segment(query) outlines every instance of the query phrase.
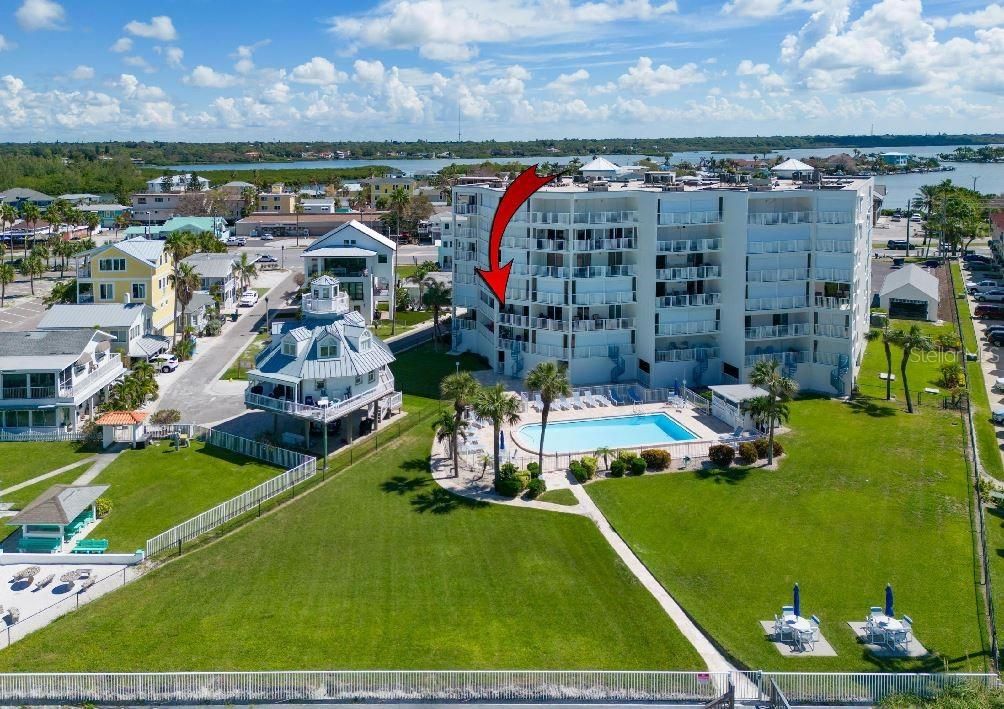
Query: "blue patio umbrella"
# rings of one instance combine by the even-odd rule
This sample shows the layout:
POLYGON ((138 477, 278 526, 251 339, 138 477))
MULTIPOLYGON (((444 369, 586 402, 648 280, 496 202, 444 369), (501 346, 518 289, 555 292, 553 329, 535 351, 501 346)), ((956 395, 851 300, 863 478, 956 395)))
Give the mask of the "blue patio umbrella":
POLYGON ((505 447, 505 436, 504 431, 500 431, 499 436, 499 449, 504 451, 505 447))
POLYGON ((885 591, 885 615, 892 618, 894 615, 894 607, 893 603, 894 599, 892 585, 887 583, 885 591))
POLYGON ((800 616, 800 591, 798 583, 796 582, 793 588, 793 609, 795 616, 800 616))

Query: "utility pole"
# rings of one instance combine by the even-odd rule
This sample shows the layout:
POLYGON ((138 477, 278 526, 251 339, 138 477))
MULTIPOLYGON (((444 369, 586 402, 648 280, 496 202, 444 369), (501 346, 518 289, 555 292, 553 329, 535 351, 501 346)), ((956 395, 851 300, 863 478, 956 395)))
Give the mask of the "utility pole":
POLYGON ((912 220, 912 210, 910 205, 910 201, 908 200, 907 208, 906 212, 907 216, 906 235, 906 258, 909 258, 910 254, 910 224, 912 220))

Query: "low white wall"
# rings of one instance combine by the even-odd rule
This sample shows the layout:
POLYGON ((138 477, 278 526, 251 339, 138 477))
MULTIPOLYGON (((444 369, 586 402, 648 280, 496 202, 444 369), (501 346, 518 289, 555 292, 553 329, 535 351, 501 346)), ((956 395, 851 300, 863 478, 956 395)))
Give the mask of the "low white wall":
POLYGON ((0 553, 0 566, 22 564, 30 564, 43 565, 47 564, 102 565, 135 565, 144 559, 145 554, 141 549, 132 554, 62 554, 0 553))

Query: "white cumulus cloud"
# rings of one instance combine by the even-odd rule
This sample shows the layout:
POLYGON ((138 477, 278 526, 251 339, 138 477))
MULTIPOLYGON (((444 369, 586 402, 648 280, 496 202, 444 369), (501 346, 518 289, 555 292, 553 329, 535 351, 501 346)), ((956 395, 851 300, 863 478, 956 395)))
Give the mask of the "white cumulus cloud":
POLYGON ((86 65, 79 65, 68 74, 69 78, 76 80, 86 80, 94 78, 95 74, 94 68, 86 65))
POLYGON ((236 83, 236 77, 227 73, 219 72, 208 66, 204 65, 199 65, 194 68, 190 74, 183 79, 184 83, 203 88, 224 88, 232 86, 236 83))
POLYGON ((118 53, 124 53, 130 51, 133 46, 133 39, 126 37, 121 37, 110 47, 110 51, 118 53))
POLYGON ((135 36, 167 42, 176 40, 178 36, 177 32, 170 17, 165 15, 152 17, 150 21, 145 23, 135 20, 128 23, 123 27, 125 31, 135 36))
POLYGON ((59 4, 51 0, 25 0, 15 13, 15 17, 19 25, 24 29, 28 31, 47 29, 62 29, 65 18, 65 9, 59 4))
POLYGON ((315 56, 309 61, 294 68, 290 74, 290 80, 297 83, 320 85, 330 85, 345 77, 337 72, 333 63, 323 57, 315 56))
POLYGON ((14 49, 17 45, 8 40, 0 33, 0 51, 8 51, 14 49))
POLYGON ((617 83, 619 87, 641 93, 652 95, 678 90, 688 85, 699 83, 706 81, 706 77, 696 64, 688 63, 676 68, 663 64, 655 67, 651 58, 643 56, 638 59, 636 64, 628 69, 626 73, 620 76, 617 83))

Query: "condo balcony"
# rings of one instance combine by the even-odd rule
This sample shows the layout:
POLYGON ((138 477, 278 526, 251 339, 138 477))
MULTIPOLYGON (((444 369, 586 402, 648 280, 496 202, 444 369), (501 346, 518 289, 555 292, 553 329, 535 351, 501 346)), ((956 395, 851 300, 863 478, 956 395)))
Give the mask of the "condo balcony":
POLYGON ((619 343, 612 345, 596 345, 584 346, 578 345, 572 348, 572 357, 575 359, 598 358, 609 358, 611 354, 611 347, 616 347, 618 356, 625 356, 634 354, 635 350, 634 346, 628 343, 619 343))
POLYGON ((716 347, 681 347, 679 348, 664 348, 655 350, 656 362, 679 362, 702 361, 713 359, 718 359, 720 356, 720 348, 716 347))
POLYGON ((706 319, 706 320, 660 323, 656 325, 655 332, 656 336, 680 336, 717 333, 720 329, 720 323, 718 320, 706 319))
POLYGON ((530 251, 534 251, 555 252, 568 250, 569 241, 565 239, 550 239, 534 237, 510 236, 504 236, 502 240, 502 248, 507 249, 516 249, 530 251))
POLYGON ((745 307, 746 311, 758 311, 789 310, 809 307, 809 299, 804 296, 781 296, 779 297, 747 298, 745 307))
POLYGON ((812 324, 808 323, 796 323, 796 324, 750 327, 745 329, 745 336, 747 340, 772 339, 804 336, 811 335, 813 330, 812 324))
POLYGON ((829 366, 837 366, 846 365, 848 360, 847 354, 826 352, 817 352, 813 355, 812 362, 816 364, 821 364, 829 366))
POLYGON ((304 295, 302 299, 302 312, 305 314, 344 314, 352 310, 349 293, 340 293, 336 296, 327 298, 315 298, 310 295, 304 295))
POLYGON ((656 277, 659 280, 670 281, 691 281, 698 280, 715 279, 720 277, 720 267, 716 265, 710 265, 708 266, 684 267, 665 268, 656 270, 656 277))
POLYGON ((851 333, 851 328, 842 325, 832 324, 816 324, 814 327, 814 332, 817 336, 841 339, 846 339, 850 337, 851 333))
POLYGON ((597 212, 576 212, 573 216, 573 224, 605 224, 638 223, 638 211, 599 211, 597 212))
POLYGON ((463 215, 474 214, 478 214, 478 205, 474 204, 453 204, 453 210, 454 214, 463 215))
POLYGON ((841 253, 853 253, 854 249, 854 241, 847 239, 816 239, 814 242, 814 250, 818 252, 841 253))
POLYGON ((754 366, 757 362, 764 361, 773 361, 777 362, 783 366, 808 362, 812 361, 812 354, 810 350, 806 349, 790 349, 783 351, 777 351, 749 354, 744 357, 744 366, 748 368, 754 366))
POLYGON ((582 332, 631 329, 635 327, 635 318, 602 318, 597 315, 590 319, 584 318, 572 320, 572 330, 575 332, 582 332))
POLYGON ((657 307, 666 308, 691 307, 718 306, 720 299, 720 293, 713 292, 698 294, 668 295, 656 298, 657 307))
POLYGON ((747 282, 783 282, 803 280, 809 280, 809 268, 785 268, 783 269, 773 269, 751 270, 747 272, 747 282))
POLYGON ((817 267, 813 269, 813 278, 818 281, 852 283, 853 281, 853 270, 841 268, 829 268, 817 267))
POLYGON ((810 240, 806 239, 789 239, 785 240, 763 241, 749 241, 747 244, 747 254, 788 253, 808 252, 812 250, 812 244, 810 240))
POLYGON ((478 239, 478 230, 471 227, 458 227, 453 235, 457 238, 474 239, 478 239))
POLYGON ((817 211, 816 223, 821 224, 849 224, 854 223, 854 216, 853 212, 839 211, 817 211))
POLYGON ((667 253, 700 253, 718 251, 721 249, 721 239, 717 238, 710 238, 706 239, 661 240, 657 242, 657 251, 667 253))
POLYGON ((510 352, 518 351, 527 354, 535 354, 560 359, 568 359, 568 348, 556 345, 551 345, 504 338, 498 338, 498 348, 510 352))
POLYGON ((632 250, 636 248, 636 240, 633 238, 611 238, 609 239, 575 239, 571 241, 572 251, 609 251, 632 250))
POLYGON ((634 292, 626 291, 613 291, 611 292, 601 292, 579 293, 572 294, 572 304, 577 305, 602 305, 635 303, 635 296, 634 292))
POLYGON ((507 325, 513 327, 518 327, 537 330, 543 330, 562 331, 566 329, 566 323, 562 320, 552 319, 540 316, 533 316, 517 315, 506 313, 499 313, 497 317, 497 322, 501 325, 507 325))
POLYGON ((784 212, 750 212, 747 216, 747 223, 751 225, 766 226, 797 224, 810 224, 815 222, 815 213, 811 211, 786 211, 784 212))
POLYGON ((848 310, 852 307, 849 298, 843 297, 828 297, 816 295, 814 299, 814 307, 835 310, 848 310))
POLYGON ((658 216, 658 225, 662 226, 710 224, 716 224, 722 221, 721 213, 716 210, 711 211, 696 211, 672 213, 660 213, 658 216))

